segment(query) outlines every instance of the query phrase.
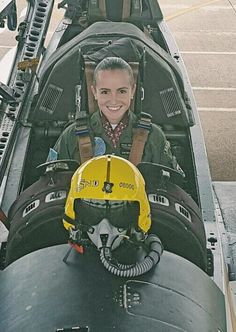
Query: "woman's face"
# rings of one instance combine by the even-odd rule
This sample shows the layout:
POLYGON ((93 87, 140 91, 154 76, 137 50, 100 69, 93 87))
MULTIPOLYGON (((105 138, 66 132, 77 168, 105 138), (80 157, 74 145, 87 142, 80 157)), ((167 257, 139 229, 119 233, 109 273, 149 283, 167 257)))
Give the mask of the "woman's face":
POLYGON ((96 100, 97 100, 99 109, 106 117, 111 124, 118 124, 127 110, 129 109, 135 90, 135 84, 132 84, 129 74, 126 70, 115 69, 117 70, 102 70, 97 73, 96 82, 96 86, 92 86, 92 91, 96 100))

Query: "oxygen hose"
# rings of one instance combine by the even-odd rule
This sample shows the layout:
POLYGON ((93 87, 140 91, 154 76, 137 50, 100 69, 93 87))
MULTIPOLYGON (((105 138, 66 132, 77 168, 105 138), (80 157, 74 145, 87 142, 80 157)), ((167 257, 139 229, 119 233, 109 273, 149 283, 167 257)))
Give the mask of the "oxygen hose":
POLYGON ((151 270, 154 266, 158 264, 161 256, 163 252, 163 247, 161 242, 159 238, 154 234, 150 234, 144 242, 147 247, 148 247, 149 251, 145 257, 142 261, 132 265, 127 265, 118 263, 114 263, 113 257, 112 256, 110 247, 102 247, 100 253, 100 258, 102 263, 107 270, 113 274, 120 277, 135 277, 143 274, 151 270))

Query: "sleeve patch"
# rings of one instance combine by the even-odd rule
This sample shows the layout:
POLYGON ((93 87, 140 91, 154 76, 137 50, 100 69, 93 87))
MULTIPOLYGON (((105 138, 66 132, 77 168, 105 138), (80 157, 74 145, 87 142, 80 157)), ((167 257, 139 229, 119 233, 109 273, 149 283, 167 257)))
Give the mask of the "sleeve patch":
POLYGON ((166 141, 165 144, 164 149, 164 153, 167 154, 170 149, 170 145, 169 141, 166 141))

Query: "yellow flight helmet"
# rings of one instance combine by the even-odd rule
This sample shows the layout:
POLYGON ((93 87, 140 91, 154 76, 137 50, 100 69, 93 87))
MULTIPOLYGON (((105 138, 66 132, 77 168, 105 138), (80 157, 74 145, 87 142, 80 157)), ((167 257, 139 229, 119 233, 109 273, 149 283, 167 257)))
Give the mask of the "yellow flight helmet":
POLYGON ((80 199, 91 199, 109 201, 133 201, 139 203, 138 227, 145 233, 151 228, 150 208, 147 196, 145 190, 145 182, 139 170, 129 161, 120 157, 113 155, 104 155, 93 158, 81 165, 74 174, 71 181, 71 187, 67 199, 65 209, 65 215, 68 217, 63 220, 64 228, 68 229, 74 226, 73 223, 70 223, 70 218, 73 222, 76 218, 74 206, 75 200, 80 199))

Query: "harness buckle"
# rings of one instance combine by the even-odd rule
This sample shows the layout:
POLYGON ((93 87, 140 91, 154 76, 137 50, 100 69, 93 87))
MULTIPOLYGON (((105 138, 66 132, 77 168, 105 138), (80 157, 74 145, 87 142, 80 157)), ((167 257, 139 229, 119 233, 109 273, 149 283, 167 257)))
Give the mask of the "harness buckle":
POLYGON ((152 124, 152 116, 150 114, 143 112, 142 113, 141 111, 140 116, 137 122, 137 128, 140 128, 145 129, 149 131, 151 130, 152 124))
POLYGON ((89 134, 88 121, 88 116, 86 112, 87 111, 80 111, 78 114, 78 118, 76 120, 75 135, 78 136, 84 136, 89 134))

